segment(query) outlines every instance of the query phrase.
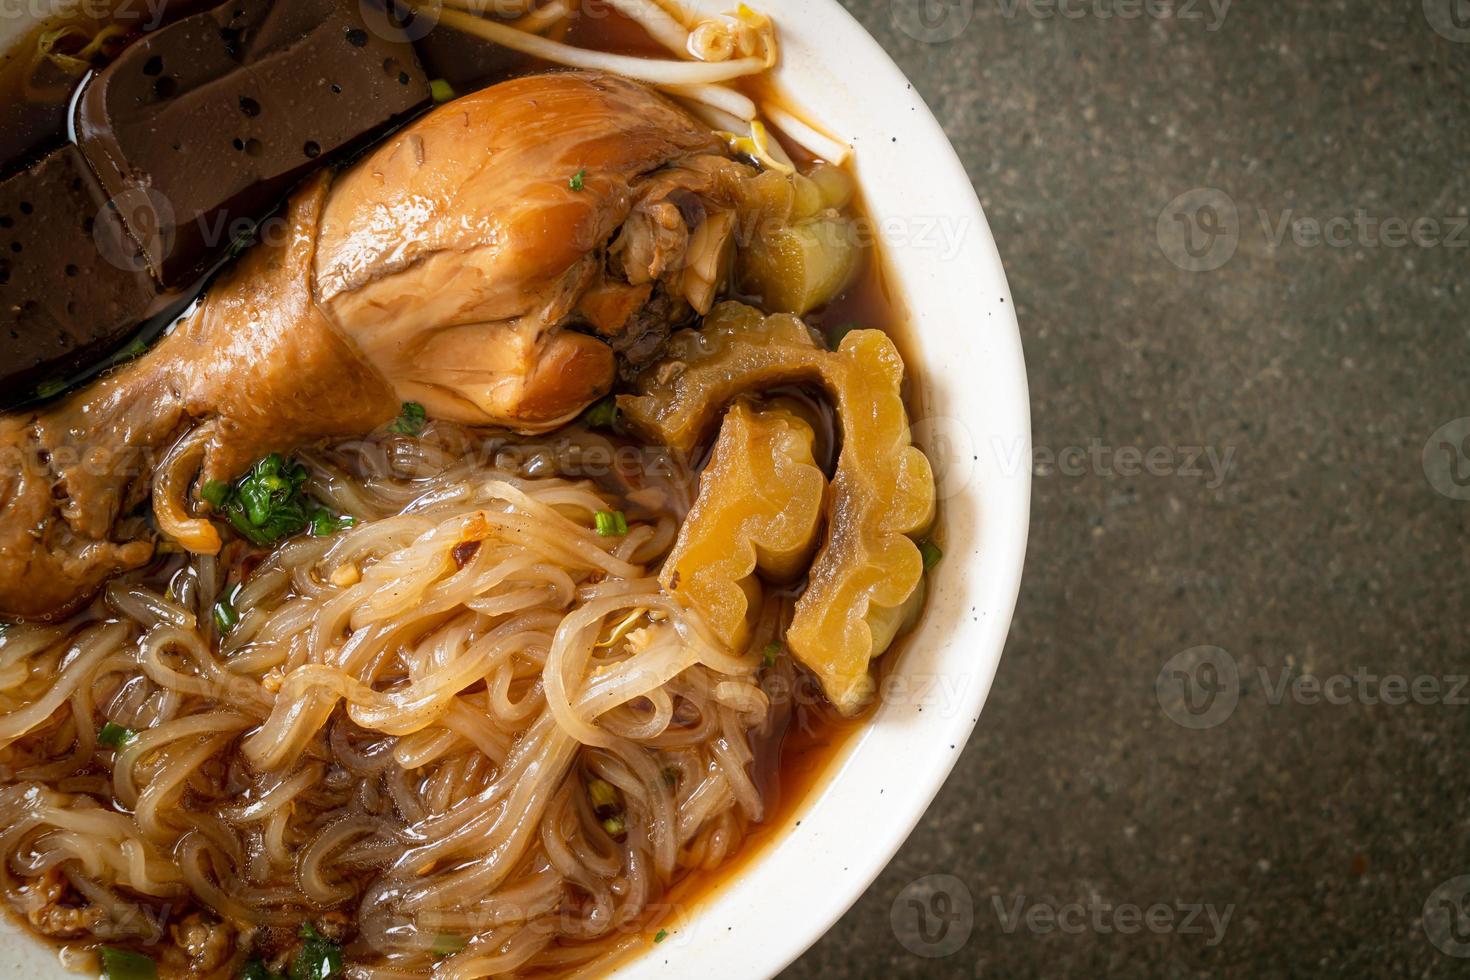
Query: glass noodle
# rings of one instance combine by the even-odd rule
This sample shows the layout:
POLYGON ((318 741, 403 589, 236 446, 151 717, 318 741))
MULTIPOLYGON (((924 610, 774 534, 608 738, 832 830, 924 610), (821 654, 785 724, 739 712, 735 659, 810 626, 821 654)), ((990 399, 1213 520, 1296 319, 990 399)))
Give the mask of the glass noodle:
MULTIPOLYGON (((197 903, 239 927, 220 943, 219 965, 239 964, 243 951, 286 944, 304 920, 329 924, 357 909, 347 953, 351 976, 478 977, 541 966, 561 971, 630 942, 652 904, 686 869, 720 864, 762 814, 747 733, 765 725, 773 706, 759 682, 760 658, 724 652, 694 614, 662 595, 651 572, 670 545, 685 508, 676 479, 613 493, 586 481, 527 475, 600 448, 612 459, 618 447, 581 429, 561 434, 533 454, 441 424, 424 441, 388 435, 306 455, 314 494, 358 523, 333 537, 296 537, 250 568, 245 548, 231 544, 220 557, 176 555, 151 571, 119 577, 92 606, 60 626, 13 626, 0 637, 0 753, 14 777, 0 795, 0 890, 40 931, 66 938, 76 926, 100 940, 152 947, 162 939, 158 906, 197 903), (628 534, 599 536, 594 514, 625 509, 628 534), (129 733, 116 747, 99 742, 97 716, 129 733), (220 638, 215 606, 229 601, 239 620, 220 638), (597 805, 593 782, 611 786, 615 808, 597 805), (81 908, 58 903, 63 891, 86 896, 81 908)), ((644 473, 674 472, 674 463, 660 457, 644 473)), ((160 956, 180 955, 177 934, 160 956)))

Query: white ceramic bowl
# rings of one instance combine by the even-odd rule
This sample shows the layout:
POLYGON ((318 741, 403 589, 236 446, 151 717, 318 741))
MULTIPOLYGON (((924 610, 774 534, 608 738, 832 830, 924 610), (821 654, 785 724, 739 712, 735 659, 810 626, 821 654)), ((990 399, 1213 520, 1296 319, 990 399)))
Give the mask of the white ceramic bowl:
MULTIPOLYGON (((753 4, 776 17, 783 45, 781 84, 816 119, 855 146, 861 184, 918 341, 928 414, 914 426, 939 476, 946 555, 933 574, 927 613, 888 677, 886 699, 794 816, 799 820, 717 891, 691 909, 675 909, 668 939, 615 971, 618 978, 689 977, 772 977, 809 947, 858 899, 908 836, 950 772, 979 716, 1001 654, 1018 590, 1028 527, 1031 449, 1027 387, 1020 340, 1002 264, 968 177, 935 118, 883 50, 835 0, 785 0, 753 4)), ((6 921, 0 924, 0 977, 65 979, 53 953, 6 921)), ((0 24, 0 50, 26 26, 13 20, 0 24)), ((700 6, 716 11, 731 8, 734 0, 701 0, 700 6)))

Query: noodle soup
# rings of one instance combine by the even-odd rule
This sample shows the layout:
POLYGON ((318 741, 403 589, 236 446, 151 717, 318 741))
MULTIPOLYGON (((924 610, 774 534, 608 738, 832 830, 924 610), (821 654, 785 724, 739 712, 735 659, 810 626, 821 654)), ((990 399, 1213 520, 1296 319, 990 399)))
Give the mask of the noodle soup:
MULTIPOLYGON (((18 449, 3 504, 38 533, 0 541, 0 806, 7 905, 76 967, 116 977, 474 977, 594 972, 661 940, 666 909, 716 882, 796 802, 826 753, 870 714, 877 673, 923 607, 925 572, 936 560, 933 476, 908 434, 912 364, 882 329, 897 327, 842 146, 770 93, 777 25, 747 10, 723 19, 631 3, 573 10, 555 3, 469 14, 446 8, 423 35, 409 15, 388 21, 433 77, 433 104, 411 109, 290 183, 289 200, 226 255, 189 259, 203 280, 169 284, 174 265, 140 240, 139 275, 162 295, 203 294, 159 343, 42 390, 2 419, 0 441, 18 449)), ((88 63, 87 89, 156 37, 145 33, 88 63)))

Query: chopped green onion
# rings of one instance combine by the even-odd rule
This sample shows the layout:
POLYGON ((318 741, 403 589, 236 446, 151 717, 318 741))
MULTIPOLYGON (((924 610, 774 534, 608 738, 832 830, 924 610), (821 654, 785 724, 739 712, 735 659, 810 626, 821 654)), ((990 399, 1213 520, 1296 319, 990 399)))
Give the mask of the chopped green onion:
POLYGON ((299 937, 305 940, 292 962, 289 980, 330 980, 343 974, 343 955, 339 946, 322 936, 311 923, 304 923, 299 932, 299 937))
POLYGON ((228 483, 218 480, 208 480, 200 490, 200 497, 217 509, 223 507, 230 495, 231 487, 228 483))
POLYGON ((148 350, 148 343, 143 337, 139 336, 130 341, 117 355, 118 359, 128 359, 140 356, 148 350))
POLYGON ((831 350, 837 350, 845 336, 855 330, 860 329, 857 323, 849 323, 844 325, 831 328, 828 332, 828 345, 831 350))
POLYGON ((934 568, 943 557, 943 552, 933 541, 926 539, 917 543, 921 556, 924 570, 928 571, 934 568))
POLYGON ((661 943, 670 935, 666 929, 660 929, 654 937, 654 943, 661 943))
POLYGON ((581 169, 569 179, 568 185, 571 190, 580 192, 584 189, 586 172, 585 169, 581 169))
POLYGON ((404 402, 401 408, 400 414, 395 421, 388 426, 389 431, 400 434, 411 436, 416 436, 421 433, 427 422, 426 410, 422 404, 415 402, 404 402))
POLYGON ((782 649, 782 645, 779 642, 773 641, 766 644, 762 653, 762 660, 763 666, 768 668, 774 666, 776 660, 782 649))
POLYGON ((131 951, 109 947, 102 947, 101 954, 104 977, 108 980, 158 980, 158 971, 156 962, 149 957, 131 951))
POLYGON ((625 536, 629 530, 624 513, 620 511, 597 511, 594 516, 596 530, 598 535, 606 537, 613 536, 625 536))
POLYGON ((356 518, 350 515, 333 516, 330 512, 324 509, 315 511, 311 521, 310 530, 312 535, 318 537, 326 537, 356 525, 356 518))
POLYGON ((619 801, 616 789, 609 783, 600 779, 592 779, 588 785, 589 797, 596 812, 619 809, 619 801))
POLYGON ((257 545, 268 545, 301 532, 309 526, 311 510, 308 506, 309 501, 302 489, 308 477, 306 469, 299 464, 289 463, 279 454, 273 453, 257 462, 248 473, 222 492, 216 481, 209 481, 201 490, 201 497, 211 502, 220 501, 216 506, 220 513, 239 534, 257 545))
POLYGON ((260 958, 256 957, 246 962, 237 980, 288 980, 269 970, 260 958))
POLYGON ((115 749, 119 749, 137 738, 137 733, 125 727, 108 721, 100 729, 97 738, 97 743, 115 749))
POLYGON ((441 104, 453 100, 456 96, 455 89, 445 78, 431 79, 430 86, 431 97, 436 104, 441 104))
POLYGON ((625 833, 626 827, 624 810, 616 788, 605 780, 593 779, 588 782, 588 794, 594 813, 600 820, 601 826, 610 836, 617 837, 625 833))
POLYGON ((239 623, 239 615, 233 604, 231 595, 226 595, 217 601, 213 608, 213 618, 218 631, 222 635, 229 633, 239 623))
POLYGON ((431 946, 431 952, 434 956, 441 957, 452 955, 465 948, 467 941, 461 936, 441 933, 436 935, 431 946))
POLYGON ((611 428, 615 427, 619 418, 619 411, 614 396, 609 395, 590 406, 584 413, 584 420, 589 427, 611 428))
POLYGON ((52 397, 66 390, 67 386, 66 381, 56 380, 51 380, 39 384, 35 389, 37 397, 44 399, 52 397))
POLYGON ((248 231, 244 231, 232 241, 229 247, 227 256, 229 260, 234 260, 244 253, 254 241, 256 228, 252 225, 248 231))

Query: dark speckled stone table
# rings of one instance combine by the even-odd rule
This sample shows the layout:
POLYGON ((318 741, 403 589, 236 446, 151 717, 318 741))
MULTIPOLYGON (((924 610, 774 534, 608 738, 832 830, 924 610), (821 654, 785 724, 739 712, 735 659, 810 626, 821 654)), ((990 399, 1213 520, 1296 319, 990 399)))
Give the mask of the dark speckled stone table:
POLYGON ((846 0, 932 105, 967 165, 1005 259, 1028 359, 1037 450, 1030 552, 1014 627, 987 707, 955 773, 908 844, 855 908, 787 977, 1271 976, 1458 976, 1470 971, 1470 789, 1470 584, 1470 229, 1470 3, 1463 0, 1069 0, 987 0, 846 0))

